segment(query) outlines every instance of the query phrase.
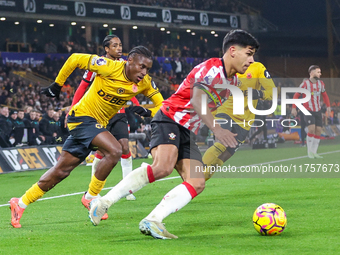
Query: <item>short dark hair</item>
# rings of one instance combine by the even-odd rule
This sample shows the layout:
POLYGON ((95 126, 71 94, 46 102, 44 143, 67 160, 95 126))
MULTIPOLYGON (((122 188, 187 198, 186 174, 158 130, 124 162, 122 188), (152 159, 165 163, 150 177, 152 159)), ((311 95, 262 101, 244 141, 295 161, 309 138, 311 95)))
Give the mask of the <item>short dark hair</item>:
POLYGON ((113 34, 111 35, 107 35, 104 39, 102 43, 102 45, 105 51, 105 47, 109 47, 110 45, 110 43, 111 39, 116 38, 118 38, 118 36, 113 34))
POLYGON ((321 68, 317 65, 311 65, 308 69, 308 73, 310 74, 313 70, 318 69, 319 69, 321 68))
POLYGON ((223 54, 228 50, 230 46, 234 45, 238 45, 244 47, 250 46, 255 49, 256 52, 259 48, 259 44, 256 38, 252 35, 246 31, 240 29, 236 29, 228 32, 224 38, 222 48, 223 54))
POLYGON ((131 56, 132 57, 136 54, 142 55, 152 60, 152 52, 151 54, 150 50, 143 46, 138 46, 134 47, 130 52, 129 51, 128 58, 131 56))

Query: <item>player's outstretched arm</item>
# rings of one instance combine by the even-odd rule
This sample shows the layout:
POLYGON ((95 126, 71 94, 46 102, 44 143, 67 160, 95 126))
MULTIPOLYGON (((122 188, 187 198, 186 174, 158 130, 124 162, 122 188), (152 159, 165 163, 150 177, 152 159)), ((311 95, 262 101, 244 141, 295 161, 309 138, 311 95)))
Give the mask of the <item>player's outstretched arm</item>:
POLYGON ((156 86, 156 84, 151 79, 147 82, 149 82, 149 86, 148 89, 144 90, 142 93, 147 97, 153 102, 155 106, 147 110, 151 112, 150 114, 152 114, 149 116, 153 117, 157 112, 160 108, 164 100, 163 97, 156 86))
POLYGON ((115 61, 102 57, 95 55, 87 54, 83 54, 73 53, 67 60, 59 72, 58 76, 56 77, 55 82, 63 86, 66 80, 77 67, 81 69, 86 69, 92 72, 96 72, 99 75, 106 76, 111 75, 113 71, 115 66, 115 61))
MULTIPOLYGON (((228 147, 235 148, 238 144, 235 138, 236 134, 233 133, 228 130, 221 128, 219 124, 215 124, 214 118, 210 111, 208 110, 206 112, 206 114, 202 114, 202 96, 205 92, 202 90, 194 86, 193 90, 193 94, 191 99, 190 102, 194 109, 202 120, 207 126, 214 134, 218 141, 220 141, 224 146, 228 147)), ((207 104, 205 108, 209 109, 207 104)))

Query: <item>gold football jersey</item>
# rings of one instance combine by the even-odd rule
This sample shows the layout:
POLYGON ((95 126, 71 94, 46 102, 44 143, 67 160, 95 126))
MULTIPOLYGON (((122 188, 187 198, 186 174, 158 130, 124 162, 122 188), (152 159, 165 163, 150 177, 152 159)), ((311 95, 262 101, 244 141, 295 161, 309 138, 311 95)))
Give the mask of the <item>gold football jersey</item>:
MULTIPOLYGON (((253 62, 248 68, 244 74, 237 74, 238 80, 238 87, 243 91, 247 90, 250 87, 259 90, 263 87, 264 89, 264 100, 271 100, 273 91, 272 90, 275 86, 275 85, 268 72, 263 64, 259 62, 253 62)), ((248 131, 251 126, 247 124, 249 120, 253 120, 256 115, 249 111, 248 102, 248 98, 244 96, 244 115, 233 115, 233 101, 234 103, 232 93, 227 100, 216 110, 216 114, 220 113, 224 113, 229 115, 235 123, 240 123, 239 125, 248 131), (245 126, 243 124, 245 120, 245 126)), ((258 100, 252 100, 254 108, 256 108, 258 100)))
POLYGON ((73 106, 70 112, 74 111, 76 117, 79 116, 88 116, 92 117, 105 127, 110 119, 117 113, 125 103, 138 94, 142 93, 152 101, 155 105, 155 107, 148 110, 152 110, 152 117, 156 113, 162 104, 163 98, 155 84, 149 75, 147 75, 137 84, 129 80, 125 73, 126 61, 113 61, 113 60, 95 55, 83 54, 72 54, 65 63, 58 75, 55 82, 62 86, 70 74, 77 68, 86 69, 91 71, 97 73, 96 77, 89 89, 77 104, 73 106))

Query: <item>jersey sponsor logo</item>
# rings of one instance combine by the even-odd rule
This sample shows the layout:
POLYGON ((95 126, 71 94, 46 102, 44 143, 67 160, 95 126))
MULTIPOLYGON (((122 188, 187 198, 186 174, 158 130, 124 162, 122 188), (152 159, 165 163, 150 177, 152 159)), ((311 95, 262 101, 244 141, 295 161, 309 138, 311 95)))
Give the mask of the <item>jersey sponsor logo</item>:
POLYGON ((99 90, 97 93, 98 95, 104 99, 104 100, 116 105, 125 105, 125 103, 129 100, 125 100, 121 98, 117 97, 116 97, 113 95, 108 94, 103 91, 104 90, 99 90))
POLYGON ((266 70, 264 71, 264 75, 267 79, 271 79, 271 77, 268 71, 266 70))
POLYGON ((117 91, 118 94, 122 94, 125 93, 125 89, 121 88, 118 88, 117 91))
POLYGON ((120 10, 121 12, 121 18, 124 20, 130 20, 131 18, 131 14, 130 7, 128 6, 121 6, 120 10))
POLYGON ((108 64, 107 63, 107 61, 103 58, 98 58, 96 61, 96 64, 99 66, 108 64))
POLYGON ((86 7, 84 2, 75 2, 75 12, 76 16, 86 16, 86 7))
POLYGON ((35 0, 24 0, 24 8, 25 12, 31 13, 35 13, 36 11, 36 5, 35 0))
POLYGON ((209 24, 208 14, 206 13, 200 13, 200 24, 204 26, 208 26, 209 24))
POLYGON ((163 9, 162 12, 162 16, 163 22, 167 23, 171 23, 172 19, 171 15, 171 11, 169 10, 163 9))
POLYGON ((171 140, 175 140, 176 136, 174 133, 170 133, 169 136, 170 141, 171 140))

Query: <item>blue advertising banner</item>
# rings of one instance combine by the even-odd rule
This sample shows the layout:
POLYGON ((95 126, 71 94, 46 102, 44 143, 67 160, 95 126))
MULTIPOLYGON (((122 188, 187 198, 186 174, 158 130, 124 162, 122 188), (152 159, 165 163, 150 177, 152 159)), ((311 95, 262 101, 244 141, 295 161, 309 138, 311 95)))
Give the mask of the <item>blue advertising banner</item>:
POLYGON ((47 55, 50 55, 51 59, 55 59, 54 58, 58 59, 63 58, 66 60, 70 55, 71 54, 63 54, 57 53, 53 54, 37 53, 21 53, 5 52, 1 52, 1 55, 3 59, 3 64, 5 64, 9 62, 15 63, 20 65, 25 64, 30 64, 33 66, 39 65, 44 63, 44 60, 47 55))

